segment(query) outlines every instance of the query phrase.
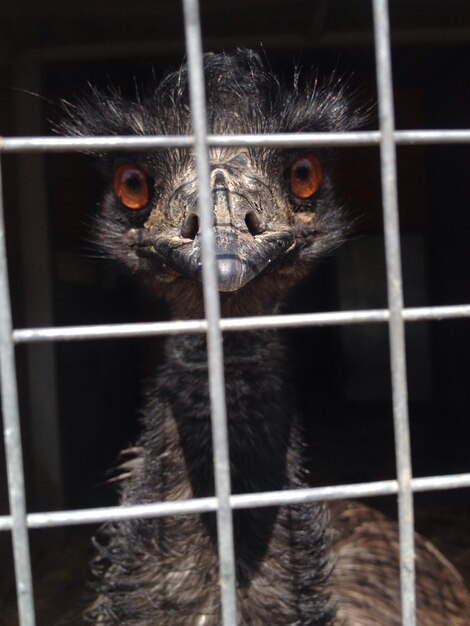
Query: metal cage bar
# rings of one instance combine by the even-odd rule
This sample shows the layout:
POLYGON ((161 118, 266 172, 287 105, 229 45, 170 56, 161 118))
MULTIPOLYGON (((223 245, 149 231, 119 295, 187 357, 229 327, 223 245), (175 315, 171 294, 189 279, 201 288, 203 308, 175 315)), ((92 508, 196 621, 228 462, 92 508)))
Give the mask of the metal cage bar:
MULTIPOLYGON (((216 496, 195 499, 128 506, 124 507, 116 506, 68 511, 59 511, 27 514, 28 528, 46 528, 60 526, 154 517, 169 515, 190 514, 217 511, 218 505, 216 496)), ((394 480, 380 481, 325 487, 298 489, 279 492, 265 492, 245 494, 234 494, 230 496, 231 508, 236 509, 304 503, 317 501, 394 495, 398 493, 398 482, 394 480)), ((422 492, 470 487, 470 473, 412 478, 411 485, 414 492, 422 492)), ((0 516, 0 531, 10 531, 13 525, 12 516, 0 516)))
POLYGON ((398 208, 396 149, 393 136, 394 124, 394 112, 388 5, 387 0, 373 0, 374 34, 379 113, 382 197, 384 221, 385 253, 389 315, 389 337, 396 462, 398 485, 398 512, 400 563, 401 606, 402 622, 408 626, 416 626, 415 560, 413 495, 411 487, 412 470, 408 407, 404 321, 402 312, 404 307, 403 295, 398 208))
MULTIPOLYGON (((137 150, 194 146, 197 164, 203 240, 205 319, 179 322, 82 326, 63 328, 12 329, 3 218, 0 224, 0 343, 1 385, 10 506, 10 515, 0 516, 0 531, 12 531, 20 626, 35 626, 30 556, 28 545, 28 528, 41 528, 135 518, 217 511, 223 617, 224 626, 236 626, 235 580, 231 516, 233 509, 368 496, 399 494, 399 507, 403 625, 415 626, 412 492, 470 487, 470 473, 412 478, 408 423, 404 322, 470 317, 470 305, 438 307, 403 308, 396 192, 395 145, 414 145, 470 143, 470 130, 398 131, 394 129, 388 15, 387 0, 372 0, 373 5, 380 116, 380 130, 369 132, 261 135, 208 135, 205 117, 201 35, 197 0, 183 0, 194 136, 154 137, 94 137, 84 138, 42 137, 0 138, 0 153, 137 150), (216 497, 132 506, 26 514, 26 508, 15 370, 14 345, 20 343, 171 334, 183 332, 207 333, 213 426, 216 497), (388 309, 229 319, 220 319, 211 227, 208 148, 219 146, 359 146, 380 145, 382 164, 382 176, 389 299, 388 309), (231 495, 230 489, 221 331, 325 325, 361 324, 365 323, 389 323, 397 472, 396 480, 277 492, 231 495)), ((0 177, 0 213, 2 210, 0 177)))
MULTIPOLYGON (((138 337, 187 333, 202 333, 207 331, 207 320, 187 320, 181 321, 134 323, 40 328, 13 330, 13 339, 16 344, 49 341, 68 341, 113 338, 138 337)), ((366 324, 371 323, 384 323, 390 321, 389 309, 343 311, 232 318, 223 318, 218 321, 222 331, 250 330, 276 328, 293 328, 313 326, 366 324)), ((406 308, 402 310, 403 319, 408 322, 440 320, 470 317, 470 305, 451 305, 445 306, 406 308)))
POLYGON ((21 626, 35 626, 35 615, 28 531, 26 517, 26 502, 18 400, 14 346, 12 332, 11 308, 6 250, 3 198, 2 171, 0 166, 0 330, 0 376, 4 434, 9 499, 17 599, 21 626))
POLYGON ((198 183, 198 202, 201 225, 202 269, 205 316, 207 320, 207 350, 214 464, 214 477, 217 502, 217 527, 219 566, 219 582, 220 586, 223 624, 227 626, 236 626, 237 622, 235 582, 235 564, 232 513, 230 502, 230 464, 229 457, 223 359, 222 333, 219 325, 220 315, 220 307, 213 227, 209 156, 207 140, 207 128, 202 43, 198 0, 183 0, 191 112, 195 144, 195 155, 198 183))
MULTIPOLYGON (((71 152, 82 151, 89 152, 123 150, 146 150, 154 148, 173 148, 194 146, 194 136, 115 136, 75 137, 0 137, 0 152, 14 153, 55 152, 71 152)), ((381 144, 381 131, 353 131, 355 132, 315 133, 243 134, 223 135, 207 135, 207 146, 212 147, 244 146, 255 147, 276 147, 283 148, 316 146, 321 147, 372 146, 381 144)), ((393 130, 392 135, 397 145, 464 144, 470 143, 470 130, 461 129, 457 130, 393 130)))

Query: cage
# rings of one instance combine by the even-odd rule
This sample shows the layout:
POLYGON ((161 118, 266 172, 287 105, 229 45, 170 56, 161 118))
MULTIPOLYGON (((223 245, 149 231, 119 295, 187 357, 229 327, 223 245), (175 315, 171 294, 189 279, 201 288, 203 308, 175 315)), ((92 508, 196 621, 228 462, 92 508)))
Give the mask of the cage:
MULTIPOLYGON (((468 51, 470 12, 464 1, 390 2, 393 90, 387 67, 388 36, 382 1, 263 2, 201 6, 204 51, 262 44, 275 71, 288 74, 294 65, 353 75, 351 83, 362 86, 365 100, 378 100, 381 119, 339 147, 343 190, 358 224, 356 236, 312 275, 306 287, 292 297, 288 315, 257 323, 285 326, 297 355, 299 393, 311 446, 311 469, 317 484, 306 497, 371 497, 372 504, 394 515, 394 495, 398 492, 403 548, 404 623, 413 624, 414 597, 410 564, 413 526, 405 522, 414 498, 416 529, 433 539, 470 581, 469 512, 464 487, 468 487, 468 386, 466 382, 468 287, 467 238, 470 218, 465 206, 469 184, 465 169, 468 157, 468 51), (396 180, 401 232, 399 253, 393 216, 396 180), (387 268, 382 222, 381 187, 390 220, 386 228, 387 268), (312 419, 312 380, 315 384, 315 412, 323 415, 320 438, 316 419, 312 419), (394 377, 390 377, 389 328, 394 377), (405 479, 413 458, 413 479, 405 479), (397 178, 392 160, 397 147, 397 178)), ((167 331, 165 309, 155 312, 138 289, 123 283, 101 263, 88 259, 86 213, 99 197, 98 184, 78 142, 46 138, 60 98, 70 99, 91 84, 116 83, 125 91, 179 63, 185 53, 197 71, 200 52, 185 48, 185 17, 178 3, 88 3, 77 8, 51 1, 38 6, 26 1, 3 8, 2 37, 6 51, 2 62, 2 170, 10 296, 3 259, 1 354, 5 447, 8 456, 10 505, 6 477, 0 479, 0 546, 6 583, 2 592, 6 625, 17 623, 14 595, 13 559, 16 566, 20 626, 34 624, 27 528, 30 538, 38 624, 53 623, 76 598, 77 570, 85 581, 91 525, 118 515, 112 490, 102 484, 119 450, 135 436, 140 377, 158 349, 158 333, 167 331), (65 581, 50 598, 44 589, 59 578, 65 581), (64 552, 75 565, 70 573, 62 570, 64 552), (142 340, 153 332, 156 344, 142 340), (120 324, 109 331, 104 324, 120 324), (10 553, 11 533, 15 557, 10 553)), ((233 624, 233 586, 224 597, 225 624, 233 624)), ((218 508, 220 520, 230 509, 227 490, 221 487, 218 508)), ((210 320, 215 346, 220 341, 217 310, 210 320)), ((273 502, 294 501, 305 494, 273 495, 273 502)), ((229 549, 224 549, 228 571, 233 567, 229 549)), ((230 545, 230 528, 220 539, 230 545)), ((213 376, 222 368, 215 358, 213 376)))

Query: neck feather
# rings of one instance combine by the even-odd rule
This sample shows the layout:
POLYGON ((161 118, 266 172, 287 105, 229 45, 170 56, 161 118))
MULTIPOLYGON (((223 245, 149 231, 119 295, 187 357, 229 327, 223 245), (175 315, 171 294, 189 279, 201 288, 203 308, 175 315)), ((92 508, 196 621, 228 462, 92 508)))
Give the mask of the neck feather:
MULTIPOLYGON (((111 562, 113 575, 101 578, 100 593, 109 599, 103 611, 119 618, 132 614, 140 617, 135 623, 146 626, 157 622, 163 626, 217 626, 221 623, 215 514, 203 514, 137 521, 110 530, 109 547, 102 547, 96 568, 99 576, 103 562, 111 562), (131 588, 121 571, 123 563, 129 563, 130 571, 139 573, 139 585, 131 588), (178 607, 176 611, 168 613, 168 606, 178 607), (123 592, 115 593, 121 584, 123 592)), ((323 504, 314 503, 283 507, 263 507, 233 512, 236 553, 237 603, 241 624, 283 626, 298 624, 309 626, 331 626, 333 615, 324 586, 328 577, 327 555, 327 514, 323 504)), ((302 462, 302 440, 291 393, 285 349, 276 331, 250 332, 224 334, 224 356, 232 493, 257 492, 299 487, 308 484, 302 462)), ((164 501, 214 495, 211 431, 205 337, 197 335, 169 337, 165 347, 166 360, 157 373, 155 382, 149 389, 139 447, 142 451, 142 464, 123 488, 123 503, 164 501)))

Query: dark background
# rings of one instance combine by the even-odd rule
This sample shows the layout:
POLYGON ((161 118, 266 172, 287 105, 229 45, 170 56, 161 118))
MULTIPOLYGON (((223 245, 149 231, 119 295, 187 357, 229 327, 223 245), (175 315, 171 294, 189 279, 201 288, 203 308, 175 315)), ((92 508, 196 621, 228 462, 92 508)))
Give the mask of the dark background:
MULTIPOLYGON (((136 429, 140 387, 150 355, 158 355, 159 342, 123 339, 24 347, 17 350, 29 511, 84 507, 114 503, 115 497, 105 480, 119 449, 130 444, 136 429), (37 398, 42 394, 55 410, 55 422, 43 429, 37 398), (49 470, 47 449, 58 457, 55 472, 49 470), (38 365, 45 381, 36 380, 38 365)), ((0 8, 0 44, 4 53, 0 67, 0 132, 5 135, 51 134, 51 122, 58 119, 60 98, 70 100, 93 84, 103 86, 112 82, 131 94, 135 85, 179 66, 184 57, 182 17, 178 2, 82 2, 78 8, 56 0, 40 3, 24 0, 0 8)), ((148 302, 139 289, 114 273, 89 246, 88 224, 99 197, 99 180, 87 156, 53 155, 3 157, 9 263, 15 327, 120 322, 165 318, 165 309, 148 302)), ((309 436, 312 473, 316 484, 336 484, 391 478, 395 475, 387 327, 383 325, 285 331, 294 350, 300 400, 309 436)), ((202 16, 205 50, 229 50, 237 46, 262 47, 273 69, 289 80, 294 66, 318 67, 321 75, 346 74, 365 102, 375 102, 376 90, 370 2, 344 0, 228 2, 204 3, 202 16)), ((398 147, 398 174, 405 305, 426 306, 469 303, 470 266, 468 244, 470 233, 468 146, 398 147)), ((469 74, 470 8, 465 1, 396 1, 391 6, 396 125, 399 129, 438 129, 469 128, 469 74)), ((467 319, 407 324, 408 379, 414 475, 419 476, 470 471, 468 358, 470 342, 467 319)), ((347 207, 358 221, 355 235, 334 258, 327 259, 290 299, 288 312, 365 309, 386 307, 378 148, 340 150, 339 181, 347 207)), ((468 490, 416 495, 417 528, 433 538, 470 579, 468 490)), ((71 546, 81 530, 32 532, 39 573, 48 562, 37 545, 71 546)), ((0 513, 7 513, 6 485, 0 448, 0 513)), ((393 515, 394 498, 373 501, 393 515)), ((84 572, 86 556, 77 556, 77 570, 84 572)), ((0 536, 0 559, 3 545, 8 558, 8 539, 0 536)), ((83 528, 85 538, 93 531, 83 528)))

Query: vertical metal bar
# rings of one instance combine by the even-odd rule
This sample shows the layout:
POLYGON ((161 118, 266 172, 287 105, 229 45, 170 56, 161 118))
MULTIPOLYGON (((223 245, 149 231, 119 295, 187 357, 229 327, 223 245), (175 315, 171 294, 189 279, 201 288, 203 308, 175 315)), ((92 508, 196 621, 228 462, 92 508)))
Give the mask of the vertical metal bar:
POLYGON ((400 549, 400 566, 402 622, 407 626, 416 626, 415 572, 414 559, 414 530, 413 497, 411 486, 412 471, 409 428, 403 308, 403 298, 398 213, 396 167, 396 149, 393 136, 394 124, 393 90, 392 81, 389 24, 387 0, 373 0, 374 27, 379 111, 381 138, 380 146, 381 156, 382 197, 384 216, 385 246, 387 274, 388 302, 390 313, 389 327, 391 368, 398 491, 400 549))
POLYGON ((188 60, 189 84, 199 190, 198 198, 201 222, 202 266, 205 313, 208 324, 207 336, 209 379, 212 419, 212 431, 214 454, 215 488, 218 501, 217 520, 223 626, 236 626, 235 566, 232 521, 232 513, 229 500, 230 492, 230 472, 224 378, 222 336, 219 324, 220 310, 213 229, 212 203, 210 189, 210 177, 209 154, 207 140, 207 126, 201 33, 198 0, 183 0, 186 40, 188 60))
POLYGON ((0 327, 0 376, 8 485, 10 508, 12 519, 12 535, 18 605, 21 626, 35 626, 35 620, 28 533, 26 519, 26 508, 18 399, 17 392, 15 358, 13 340, 7 264, 3 204, 2 171, 0 166, 0 327))

